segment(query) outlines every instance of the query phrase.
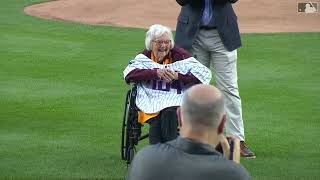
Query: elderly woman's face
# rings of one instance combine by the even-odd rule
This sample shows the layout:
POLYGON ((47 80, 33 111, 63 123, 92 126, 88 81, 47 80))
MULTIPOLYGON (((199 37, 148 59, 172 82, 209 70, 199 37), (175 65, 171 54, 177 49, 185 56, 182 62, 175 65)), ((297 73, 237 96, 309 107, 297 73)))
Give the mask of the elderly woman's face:
POLYGON ((168 54, 171 48, 171 41, 168 35, 166 34, 164 34, 152 40, 152 51, 156 57, 157 62, 162 61, 164 57, 168 54))

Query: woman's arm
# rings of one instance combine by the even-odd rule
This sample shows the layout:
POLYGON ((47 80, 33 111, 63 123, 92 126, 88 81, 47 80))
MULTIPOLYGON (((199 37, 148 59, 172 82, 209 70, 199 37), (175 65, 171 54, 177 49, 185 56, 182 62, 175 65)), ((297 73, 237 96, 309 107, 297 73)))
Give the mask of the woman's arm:
POLYGON ((157 69, 134 69, 136 70, 132 70, 125 78, 125 80, 127 83, 134 82, 139 82, 151 80, 155 80, 159 79, 157 73, 157 69))

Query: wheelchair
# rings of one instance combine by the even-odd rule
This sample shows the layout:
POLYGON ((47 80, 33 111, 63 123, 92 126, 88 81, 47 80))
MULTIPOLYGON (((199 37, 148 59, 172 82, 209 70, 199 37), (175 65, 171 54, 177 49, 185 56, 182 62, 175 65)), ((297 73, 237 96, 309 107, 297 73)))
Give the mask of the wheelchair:
POLYGON ((143 135, 142 132, 142 124, 138 122, 138 109, 135 104, 136 97, 137 93, 137 85, 133 84, 131 88, 127 91, 126 98, 124 106, 124 110, 122 126, 122 131, 121 152, 121 156, 124 161, 126 161, 126 162, 128 166, 131 162, 137 150, 136 149, 137 144, 138 146, 138 142, 146 138, 148 138, 149 134, 148 133, 143 135))

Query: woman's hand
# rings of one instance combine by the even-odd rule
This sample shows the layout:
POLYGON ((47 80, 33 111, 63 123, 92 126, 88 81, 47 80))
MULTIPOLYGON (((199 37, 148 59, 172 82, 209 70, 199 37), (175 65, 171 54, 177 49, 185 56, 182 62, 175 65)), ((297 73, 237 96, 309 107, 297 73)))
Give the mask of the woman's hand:
POLYGON ((169 69, 164 68, 162 69, 157 69, 157 74, 159 78, 159 79, 163 80, 168 83, 169 82, 174 81, 172 80, 177 80, 178 78, 178 73, 174 71, 169 69))

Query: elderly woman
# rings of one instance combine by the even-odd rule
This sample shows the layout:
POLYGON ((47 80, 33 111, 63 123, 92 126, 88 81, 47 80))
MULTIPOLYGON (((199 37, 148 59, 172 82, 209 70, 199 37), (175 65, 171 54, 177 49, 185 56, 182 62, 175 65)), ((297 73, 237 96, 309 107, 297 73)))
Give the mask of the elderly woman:
POLYGON ((124 71, 124 78, 127 83, 132 82, 137 83, 137 88, 136 105, 139 109, 138 115, 138 119, 140 123, 148 122, 150 126, 149 131, 149 140, 150 144, 162 143, 176 138, 178 133, 177 131, 178 127, 177 116, 176 111, 177 107, 181 105, 183 92, 189 87, 198 83, 209 83, 211 79, 211 73, 209 69, 204 66, 188 54, 188 52, 180 48, 174 47, 174 42, 171 30, 167 27, 157 24, 150 27, 146 34, 145 43, 146 49, 135 57, 135 59, 131 60, 124 71))

